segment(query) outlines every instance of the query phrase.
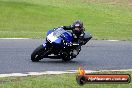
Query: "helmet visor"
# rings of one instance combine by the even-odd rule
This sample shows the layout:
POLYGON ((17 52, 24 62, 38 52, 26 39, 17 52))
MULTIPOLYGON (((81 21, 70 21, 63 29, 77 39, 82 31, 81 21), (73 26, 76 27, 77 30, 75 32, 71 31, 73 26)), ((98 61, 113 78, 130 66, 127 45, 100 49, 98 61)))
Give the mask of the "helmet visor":
POLYGON ((76 31, 80 31, 81 29, 80 24, 75 24, 75 29, 76 31))
POLYGON ((74 31, 75 30, 76 31, 80 31, 80 27, 75 27, 74 31))

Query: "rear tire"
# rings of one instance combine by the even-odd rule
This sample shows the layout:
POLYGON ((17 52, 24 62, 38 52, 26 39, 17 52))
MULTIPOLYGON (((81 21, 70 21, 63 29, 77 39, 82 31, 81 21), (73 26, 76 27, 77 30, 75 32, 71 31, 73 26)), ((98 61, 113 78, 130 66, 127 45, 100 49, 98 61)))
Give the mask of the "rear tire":
POLYGON ((64 57, 66 58, 62 58, 62 61, 67 62, 71 60, 70 58, 64 57))
POLYGON ((43 53, 45 49, 44 49, 43 45, 41 45, 35 49, 31 55, 31 59, 33 62, 37 62, 43 58, 42 55, 42 51, 43 53))
POLYGON ((62 59, 63 61, 67 62, 73 59, 72 55, 68 54, 63 54, 62 59))

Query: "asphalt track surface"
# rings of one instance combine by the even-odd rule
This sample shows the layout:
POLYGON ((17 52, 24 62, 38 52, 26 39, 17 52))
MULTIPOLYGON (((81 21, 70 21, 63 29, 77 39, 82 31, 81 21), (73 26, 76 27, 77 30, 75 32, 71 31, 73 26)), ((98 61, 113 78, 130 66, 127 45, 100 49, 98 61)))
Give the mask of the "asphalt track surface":
POLYGON ((71 61, 66 63, 61 60, 49 59, 50 58, 43 59, 39 62, 33 62, 30 60, 30 56, 33 50, 38 46, 43 43, 43 40, 33 39, 0 39, 0 74, 9 73, 19 73, 34 72, 53 71, 60 71, 73 70, 77 70, 79 66, 83 66, 85 69, 90 70, 109 70, 125 69, 132 69, 132 41, 118 41, 94 40, 89 41, 86 45, 82 47, 82 50, 78 56, 71 61))

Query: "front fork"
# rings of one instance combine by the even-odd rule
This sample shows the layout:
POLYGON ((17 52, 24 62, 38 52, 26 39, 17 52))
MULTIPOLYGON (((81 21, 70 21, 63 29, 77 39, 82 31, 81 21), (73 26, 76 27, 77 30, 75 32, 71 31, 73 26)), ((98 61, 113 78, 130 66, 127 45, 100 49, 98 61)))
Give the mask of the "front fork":
POLYGON ((45 56, 45 58, 51 53, 52 47, 49 48, 47 43, 43 43, 42 45, 44 49, 43 55, 43 59, 45 56))

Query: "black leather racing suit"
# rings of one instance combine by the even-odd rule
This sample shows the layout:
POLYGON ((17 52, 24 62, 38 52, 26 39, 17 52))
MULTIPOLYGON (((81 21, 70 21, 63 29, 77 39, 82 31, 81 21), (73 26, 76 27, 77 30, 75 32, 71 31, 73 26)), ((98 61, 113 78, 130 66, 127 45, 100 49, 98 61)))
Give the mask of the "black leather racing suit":
POLYGON ((83 43, 84 35, 85 28, 83 28, 81 32, 77 34, 75 34, 73 30, 74 30, 74 28, 71 24, 70 26, 63 26, 61 27, 65 30, 72 30, 73 39, 73 43, 76 43, 80 45, 76 47, 75 48, 73 51, 73 57, 76 57, 79 53, 81 49, 82 43, 83 43))

